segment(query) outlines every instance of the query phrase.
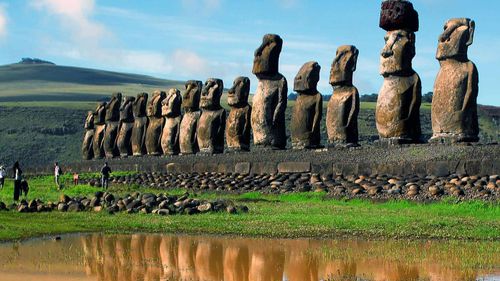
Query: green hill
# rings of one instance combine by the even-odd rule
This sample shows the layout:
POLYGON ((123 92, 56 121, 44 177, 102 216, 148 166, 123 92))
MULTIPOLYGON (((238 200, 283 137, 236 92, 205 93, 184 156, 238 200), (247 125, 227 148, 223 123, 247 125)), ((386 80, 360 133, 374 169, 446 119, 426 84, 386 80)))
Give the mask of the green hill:
MULTIPOLYGON (((160 79, 148 76, 113 72, 75 67, 59 66, 39 60, 25 60, 21 63, 0 66, 0 165, 11 166, 14 161, 19 160, 24 167, 48 165, 55 161, 66 163, 81 160, 80 147, 84 131, 83 127, 86 111, 94 109, 97 101, 109 99, 110 93, 119 91, 126 95, 135 95, 140 92, 151 92, 157 89, 166 90, 173 87, 183 89, 183 82, 160 79)), ((500 138, 500 107, 480 106, 479 110, 481 134, 482 142, 498 142, 500 138)), ((374 113, 375 103, 368 102, 362 103, 359 117, 359 130, 362 143, 369 143, 377 138, 374 113)), ((421 120, 423 133, 427 138, 431 134, 430 113, 430 104, 423 104, 421 108, 421 120)), ((286 117, 289 124, 294 101, 289 101, 286 117)), ((322 128, 323 143, 326 143, 326 126, 323 115, 322 128)), ((223 105, 227 110, 226 97, 222 97, 223 105)), ((324 102, 324 115, 326 115, 327 102, 324 102)))
POLYGON ((173 87, 183 87, 183 82, 161 79, 143 75, 131 74, 84 68, 57 65, 44 61, 37 63, 29 62, 27 64, 24 58, 22 62, 8 65, 0 66, 0 102, 15 101, 94 101, 107 97, 113 92, 120 91, 125 94, 130 95, 134 95, 141 91, 151 92, 156 89, 167 89, 173 87))

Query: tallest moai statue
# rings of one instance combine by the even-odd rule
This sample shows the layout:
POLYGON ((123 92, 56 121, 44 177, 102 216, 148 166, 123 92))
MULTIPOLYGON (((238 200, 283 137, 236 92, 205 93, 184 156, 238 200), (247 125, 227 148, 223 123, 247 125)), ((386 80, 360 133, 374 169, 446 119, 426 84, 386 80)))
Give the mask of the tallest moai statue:
POLYGON ((421 79, 412 67, 412 60, 415 55, 415 33, 419 27, 418 14, 409 1, 399 0, 383 1, 380 19, 380 27, 387 31, 385 38, 386 43, 381 53, 380 72, 384 78, 384 82, 378 97, 376 109, 376 125, 381 140, 392 144, 411 143, 419 142, 421 135, 420 118, 419 113, 421 101, 421 79))
POLYGON ((474 63, 469 60, 467 55, 468 47, 472 44, 475 27, 475 23, 471 19, 463 18, 449 20, 445 25, 444 31, 439 37, 438 49, 436 57, 439 61, 441 67, 436 79, 434 87, 434 92, 432 104, 432 125, 433 133, 432 142, 477 142, 479 131, 477 111, 478 81, 478 72, 474 63))
POLYGON ((252 101, 251 126, 253 130, 254 143, 257 147, 261 147, 277 149, 284 149, 286 145, 285 111, 287 104, 287 99, 288 91, 286 78, 278 71, 279 61, 279 57, 281 52, 283 41, 280 36, 273 34, 268 34, 264 36, 262 44, 255 52, 253 67, 252 73, 258 77, 258 85, 252 101))

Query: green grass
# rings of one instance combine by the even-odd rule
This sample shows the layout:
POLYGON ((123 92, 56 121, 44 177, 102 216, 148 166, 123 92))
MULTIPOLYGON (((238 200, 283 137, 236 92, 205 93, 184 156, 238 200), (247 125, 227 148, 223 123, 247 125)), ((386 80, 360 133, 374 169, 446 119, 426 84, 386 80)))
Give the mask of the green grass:
MULTIPOLYGON (((459 202, 448 200, 439 203, 425 204, 402 201, 391 201, 384 203, 376 203, 364 200, 341 200, 327 199, 323 193, 301 193, 285 195, 264 195, 257 193, 249 193, 241 195, 219 195, 212 193, 203 193, 192 196, 203 199, 226 198, 248 206, 251 211, 246 214, 230 215, 225 213, 207 214, 190 216, 178 215, 165 217, 139 214, 123 214, 109 215, 105 213, 59 213, 23 214, 12 211, 0 213, 0 240, 13 240, 45 235, 78 232, 94 232, 117 233, 146 232, 230 235, 239 235, 255 237, 278 237, 282 238, 305 237, 337 237, 341 236, 377 238, 487 240, 498 240, 500 236, 500 205, 496 203, 487 203, 475 201, 459 202)), ((57 191, 51 177, 39 177, 30 180, 31 191, 28 198, 40 197, 46 200, 56 201, 61 192, 57 191)), ((64 193, 73 196, 90 195, 100 189, 82 185, 73 187, 67 185, 64 193)), ((5 202, 11 202, 12 182, 8 181, 4 190, 0 191, 0 199, 5 202)), ((110 190, 122 195, 137 190, 137 187, 123 186, 113 186, 110 190)), ((175 190, 168 193, 182 193, 184 190, 175 190)), ((138 189, 143 192, 155 191, 150 189, 138 189)))

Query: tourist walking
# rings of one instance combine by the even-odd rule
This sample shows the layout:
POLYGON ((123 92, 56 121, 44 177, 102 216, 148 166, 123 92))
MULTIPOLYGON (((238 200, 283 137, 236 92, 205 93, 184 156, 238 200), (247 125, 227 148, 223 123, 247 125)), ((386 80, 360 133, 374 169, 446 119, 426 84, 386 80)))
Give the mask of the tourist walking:
POLYGON ((79 174, 75 172, 73 174, 73 182, 75 186, 79 184, 79 174))
POLYGON ((5 177, 6 174, 5 169, 3 165, 1 165, 0 168, 0 190, 3 189, 4 185, 5 177))
POLYGON ((112 172, 110 167, 109 167, 107 162, 105 162, 105 163, 101 170, 101 184, 104 189, 107 189, 109 185, 109 179, 111 172, 112 172))
POLYGON ((22 172, 20 165, 18 161, 16 161, 13 167, 14 181, 14 197, 13 195, 14 201, 18 201, 21 190, 22 172))
POLYGON ((62 170, 59 165, 58 162, 55 162, 54 167, 54 172, 55 182, 58 190, 59 189, 61 188, 60 181, 60 177, 62 174, 62 170))

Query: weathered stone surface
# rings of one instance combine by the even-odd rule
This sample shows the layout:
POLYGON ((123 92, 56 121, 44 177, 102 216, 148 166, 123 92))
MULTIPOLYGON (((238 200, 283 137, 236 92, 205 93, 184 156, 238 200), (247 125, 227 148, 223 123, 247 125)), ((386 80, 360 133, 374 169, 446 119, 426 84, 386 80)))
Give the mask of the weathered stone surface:
POLYGON ((88 110, 87 115, 84 127, 85 128, 85 132, 82 144, 82 156, 84 160, 89 160, 93 158, 93 148, 92 144, 94 136, 95 129, 94 124, 94 112, 88 110))
POLYGON ((181 118, 181 106, 182 100, 179 89, 170 89, 166 97, 162 103, 162 114, 165 119, 165 121, 161 138, 161 145, 164 155, 175 155, 179 154, 179 138, 181 118))
POLYGON ((203 86, 201 81, 191 80, 186 82, 185 89, 182 100, 182 107, 184 110, 184 115, 181 122, 180 129, 179 144, 180 142, 180 153, 184 155, 189 154, 196 154, 199 150, 196 133, 198 122, 201 115, 201 111, 199 110, 199 106, 202 88, 203 86))
POLYGON ((309 162, 280 162, 282 163, 278 163, 278 173, 307 173, 311 172, 311 163, 309 162))
POLYGON ((173 163, 169 163, 166 165, 166 169, 168 173, 188 173, 192 172, 193 168, 193 165, 191 164, 185 164, 173 163))
POLYGON ((245 175, 250 173, 251 165, 251 163, 249 162, 238 162, 240 163, 236 163, 234 168, 235 172, 236 173, 240 174, 245 175))
POLYGON ((106 108, 106 104, 105 102, 99 103, 94 113, 94 129, 95 127, 94 135, 92 143, 94 158, 99 159, 104 157, 103 141, 104 139, 106 124, 105 125, 106 108))
POLYGON ((163 91, 155 91, 152 98, 148 104, 147 109, 148 121, 148 125, 145 138, 145 142, 146 150, 148 155, 160 155, 162 151, 161 150, 161 146, 160 144, 164 119, 161 114, 162 101, 166 98, 166 93, 163 91))
POLYGON ((419 27, 419 19, 417 11, 415 11, 413 6, 411 2, 403 0, 387 0, 382 3, 379 26, 385 30, 390 31, 402 29, 407 30, 414 32, 418 31, 419 27))
POLYGON ((253 98, 252 105, 251 123, 253 132, 254 143, 257 147, 261 147, 277 149, 284 149, 286 145, 285 111, 287 104, 287 95, 288 90, 286 78, 278 72, 279 58, 283 42, 279 35, 268 34, 264 36, 262 44, 255 52, 253 68, 253 72, 259 80, 256 91, 253 98))
POLYGON ((233 86, 228 93, 228 104, 231 108, 229 115, 226 122, 226 141, 229 151, 250 151, 250 145, 251 123, 250 123, 252 108, 248 102, 248 97, 250 89, 250 81, 248 77, 237 77, 234 81, 233 86))
POLYGON ((133 125, 131 141, 132 147, 132 152, 134 156, 138 156, 146 154, 145 137, 147 129, 148 121, 146 110, 148 99, 148 93, 139 93, 133 104, 134 125, 133 125))
POLYGON ((320 147, 321 138, 320 127, 322 115, 323 102, 321 93, 318 92, 317 87, 321 66, 316 62, 312 61, 304 64, 299 71, 294 80, 294 89, 298 94, 293 110, 291 124, 291 131, 292 145, 294 149, 315 148, 320 147))
POLYGON ((118 135, 118 131, 120 123, 120 110, 122 99, 122 93, 114 93, 111 98, 111 99, 106 105, 106 126, 104 138, 103 143, 103 147, 105 154, 106 158, 112 158, 119 155, 118 149, 116 145, 116 140, 118 135))
POLYGON ((479 131, 477 111, 478 81, 478 72, 474 63, 469 60, 467 55, 468 47, 472 44, 475 27, 474 21, 464 18, 459 19, 451 19, 446 23, 444 32, 440 35, 438 44, 437 57, 441 67, 435 82, 431 113, 433 133, 431 141, 472 142, 477 142, 479 131))
POLYGON ((201 94, 200 106, 202 111, 197 128, 197 139, 200 150, 201 153, 210 154, 223 153, 224 149, 224 136, 226 121, 226 111, 221 107, 220 102, 224 87, 221 79, 210 78, 206 81, 201 94))
POLYGON ((356 69, 357 61, 359 50, 354 46, 345 45, 338 48, 336 56, 332 64, 330 75, 330 83, 334 89, 333 94, 328 104, 326 119, 326 125, 329 143, 333 145, 346 145, 350 146, 357 145, 358 141, 358 116, 360 107, 359 94, 357 88, 353 86, 352 81, 353 73, 356 69))
POLYGON ((126 97, 124 100, 122 105, 120 109, 120 126, 117 139, 117 146, 121 157, 126 157, 132 154, 132 145, 131 141, 133 128, 134 127, 133 104, 136 98, 132 97, 126 97))
POLYGON ((415 37, 414 33, 402 30, 396 30, 394 31, 389 31, 386 36, 386 44, 381 53, 381 74, 384 78, 384 82, 378 97, 376 109, 376 124, 379 135, 382 141, 387 141, 391 143, 415 143, 420 142, 421 132, 419 111, 421 102, 421 83, 420 78, 416 72, 412 69, 412 60, 415 55, 415 37))

